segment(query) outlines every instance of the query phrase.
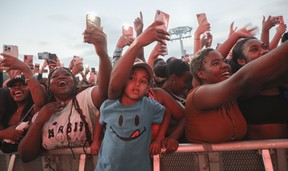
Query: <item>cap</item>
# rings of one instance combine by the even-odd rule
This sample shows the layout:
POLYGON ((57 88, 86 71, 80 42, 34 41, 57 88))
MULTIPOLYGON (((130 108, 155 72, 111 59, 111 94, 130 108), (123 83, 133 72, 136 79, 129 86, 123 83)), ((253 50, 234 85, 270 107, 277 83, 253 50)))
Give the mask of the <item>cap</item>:
POLYGON ((24 75, 20 74, 21 75, 17 75, 13 78, 8 81, 6 85, 8 86, 6 87, 12 87, 15 83, 20 82, 26 83, 24 82, 26 82, 25 79, 24 75))
POLYGON ((132 68, 136 67, 140 67, 145 68, 148 73, 150 78, 149 77, 150 81, 151 82, 154 76, 153 71, 149 64, 137 58, 134 63, 132 68))

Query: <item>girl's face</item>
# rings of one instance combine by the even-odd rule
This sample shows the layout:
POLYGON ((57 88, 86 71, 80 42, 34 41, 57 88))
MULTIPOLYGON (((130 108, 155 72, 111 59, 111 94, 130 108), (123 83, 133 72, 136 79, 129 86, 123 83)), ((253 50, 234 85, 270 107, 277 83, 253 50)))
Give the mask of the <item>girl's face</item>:
POLYGON ((149 76, 148 72, 143 68, 139 67, 137 68, 133 68, 128 81, 125 87, 124 93, 121 100, 122 100, 122 103, 128 102, 128 104, 132 104, 138 102, 138 100, 146 94, 148 90, 149 86, 149 76))
POLYGON ((264 43, 257 39, 250 39, 252 40, 248 40, 243 46, 243 53, 246 58, 246 63, 250 62, 269 52, 268 48, 267 47, 264 43))
POLYGON ((225 80, 231 76, 231 68, 226 59, 218 52, 214 50, 214 51, 209 52, 208 54, 203 61, 202 66, 203 64, 203 70, 202 70, 197 73, 200 78, 202 79, 204 84, 211 84, 220 82, 224 80, 225 80))
POLYGON ((11 87, 10 88, 10 94, 12 98, 15 102, 22 102, 26 100, 28 98, 29 94, 29 90, 27 84, 26 84, 22 82, 17 82, 11 87))
POLYGON ((50 89, 55 96, 58 97, 71 97, 72 94, 74 89, 75 84, 74 81, 72 74, 70 72, 63 68, 60 68, 58 69, 52 73, 49 84, 50 84, 50 89))

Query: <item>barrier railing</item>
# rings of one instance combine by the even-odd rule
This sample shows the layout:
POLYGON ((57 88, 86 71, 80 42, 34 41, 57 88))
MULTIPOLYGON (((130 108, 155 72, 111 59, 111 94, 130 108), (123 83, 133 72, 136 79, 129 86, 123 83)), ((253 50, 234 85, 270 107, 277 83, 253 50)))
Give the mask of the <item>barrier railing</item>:
MULTIPOLYGON (((272 171, 283 171, 288 170, 288 163, 287 165, 288 155, 287 151, 288 147, 288 140, 279 139, 275 140, 251 141, 243 141, 218 144, 181 144, 176 152, 172 154, 166 154, 162 153, 153 157, 153 170, 156 171, 190 170, 197 171, 230 171, 253 170, 257 171, 261 170, 272 171)), ((50 150, 46 153, 51 157, 47 162, 47 157, 41 156, 37 160, 27 163, 22 163, 17 154, 4 154, 0 152, 0 170, 6 170, 11 171, 15 170, 19 171, 26 170, 31 170, 32 165, 34 170, 41 170, 45 171, 52 170, 77 170, 81 171, 88 170, 94 170, 97 159, 97 157, 92 158, 89 154, 90 150, 89 148, 85 148, 86 154, 83 150, 83 148, 73 148, 73 154, 77 157, 73 158, 71 149, 67 148, 68 149, 60 149, 50 150)))

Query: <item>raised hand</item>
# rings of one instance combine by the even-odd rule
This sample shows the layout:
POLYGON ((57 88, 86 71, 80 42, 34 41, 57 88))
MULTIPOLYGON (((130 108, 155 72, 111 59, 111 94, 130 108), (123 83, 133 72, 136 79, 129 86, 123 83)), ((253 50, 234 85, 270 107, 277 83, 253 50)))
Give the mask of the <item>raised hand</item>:
POLYGON ((141 46, 145 46, 155 41, 157 41, 162 44, 166 45, 165 39, 166 40, 170 40, 169 38, 170 34, 165 30, 158 26, 165 24, 161 21, 154 21, 146 30, 135 39, 137 42, 141 43, 141 46))
POLYGON ((140 13, 140 17, 137 17, 134 22, 134 28, 137 34, 138 37, 141 33, 142 33, 144 24, 143 23, 143 16, 141 10, 140 13))
POLYGON ((96 53, 100 56, 102 55, 99 55, 104 53, 107 54, 107 37, 106 35, 101 28, 97 28, 97 27, 92 30, 90 29, 86 29, 83 34, 84 36, 84 42, 90 43, 94 45, 95 47, 96 53))

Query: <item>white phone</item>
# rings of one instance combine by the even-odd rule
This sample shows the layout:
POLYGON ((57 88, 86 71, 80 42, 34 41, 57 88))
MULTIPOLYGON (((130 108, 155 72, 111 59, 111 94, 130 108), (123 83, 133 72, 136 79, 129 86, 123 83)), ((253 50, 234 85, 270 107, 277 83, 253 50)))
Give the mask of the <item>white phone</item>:
POLYGON ((3 54, 4 54, 15 57, 16 58, 18 58, 18 46, 14 45, 3 45, 3 54))
POLYGON ((101 26, 101 18, 93 14, 90 13, 86 15, 86 28, 88 29, 92 29, 97 27, 98 28, 102 27, 101 26))

